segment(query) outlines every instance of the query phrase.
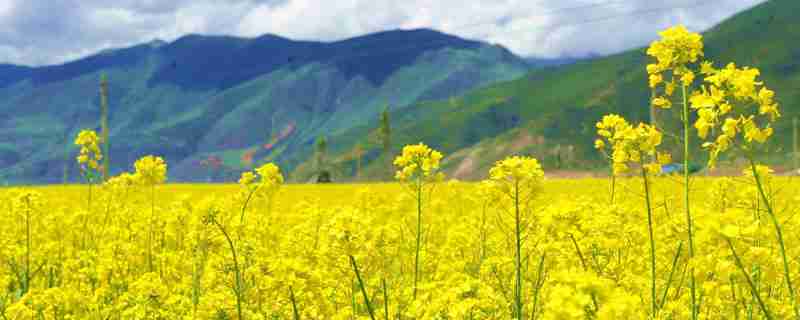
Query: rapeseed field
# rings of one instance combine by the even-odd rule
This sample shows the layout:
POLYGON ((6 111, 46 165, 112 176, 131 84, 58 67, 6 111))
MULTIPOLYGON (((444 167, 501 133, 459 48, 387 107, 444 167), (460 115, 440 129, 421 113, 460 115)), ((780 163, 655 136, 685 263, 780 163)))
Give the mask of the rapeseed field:
POLYGON ((135 171, 102 181, 100 139, 93 131, 81 131, 74 143, 82 148, 77 160, 87 183, 83 185, 0 189, 0 319, 624 319, 800 319, 796 286, 800 278, 800 185, 791 178, 775 176, 773 170, 759 162, 759 154, 772 135, 772 124, 780 119, 779 106, 755 69, 728 64, 720 68, 702 59, 702 37, 678 26, 664 31, 647 51, 656 61, 647 67, 655 108, 680 108, 682 128, 677 134, 684 152, 672 155, 662 144, 664 133, 657 123, 633 124, 614 114, 598 119, 596 149, 609 158, 609 179, 550 180, 535 157, 511 156, 496 163, 481 182, 450 181, 439 169, 443 154, 422 143, 405 147, 395 160, 395 183, 324 185, 286 185, 281 169, 272 162, 243 173, 237 185, 192 185, 166 184, 168 164, 158 156, 145 156, 134 164, 135 171), (708 167, 717 166, 717 159, 735 153, 747 161, 740 175, 722 178, 692 177, 689 172, 692 139, 707 152, 708 167), (684 163, 680 175, 661 175, 661 168, 675 157, 684 163))

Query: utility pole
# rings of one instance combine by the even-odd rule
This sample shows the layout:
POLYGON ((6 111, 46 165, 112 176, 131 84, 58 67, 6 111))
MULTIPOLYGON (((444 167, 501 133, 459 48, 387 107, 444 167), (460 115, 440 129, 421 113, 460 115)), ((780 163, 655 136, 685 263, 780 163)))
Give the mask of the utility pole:
POLYGON ((108 83, 106 75, 102 73, 101 78, 100 87, 101 109, 101 137, 103 145, 102 151, 103 161, 102 171, 103 181, 108 181, 109 165, 110 161, 109 160, 109 138, 108 115, 108 83))
POLYGON ((316 153, 315 166, 318 174, 322 172, 324 169, 325 156, 327 151, 327 142, 325 136, 320 136, 317 140, 316 149, 316 153))
POLYGON ((326 156, 328 144, 327 140, 325 136, 321 136, 317 139, 315 155, 316 183, 331 183, 331 174, 327 167, 325 158, 326 156))

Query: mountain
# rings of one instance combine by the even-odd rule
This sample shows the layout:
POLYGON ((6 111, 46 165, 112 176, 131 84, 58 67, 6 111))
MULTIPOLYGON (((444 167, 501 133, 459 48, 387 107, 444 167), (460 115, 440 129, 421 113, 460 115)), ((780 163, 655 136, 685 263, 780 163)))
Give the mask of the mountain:
POLYGON ((551 58, 547 58, 529 57, 525 58, 525 60, 533 70, 548 67, 555 67, 568 65, 576 63, 581 61, 599 58, 601 56, 594 55, 590 55, 585 57, 571 57, 551 58))
MULTIPOLYGON (((596 122, 606 113, 622 114, 631 121, 648 121, 650 90, 647 85, 646 65, 652 61, 645 53, 645 47, 610 56, 582 61, 559 67, 537 69, 520 78, 473 90, 463 95, 442 100, 421 102, 392 114, 394 143, 397 147, 422 141, 445 153, 443 167, 449 176, 464 179, 484 178, 494 161, 512 154, 530 154, 540 159, 547 170, 593 168, 604 171, 605 162, 593 148, 596 122)), ((792 118, 800 116, 800 33, 800 22, 793 13, 800 12, 800 2, 792 0, 771 0, 736 15, 704 33, 706 57, 721 66, 729 62, 758 67, 766 84, 776 92, 776 98, 782 105, 783 118, 776 125, 770 153, 766 160, 777 165, 785 164, 789 158, 786 153, 791 148, 792 118)), ((357 142, 365 146, 363 175, 367 180, 386 176, 385 162, 380 156, 376 124, 355 127, 330 138, 331 164, 340 179, 350 179, 354 174, 356 158, 352 151, 357 142)), ((306 162, 297 166, 293 178, 304 181, 311 173, 310 163, 306 162)), ((679 115, 660 111, 659 118, 674 125, 679 115)), ((674 146, 674 139, 667 136, 665 144, 674 146)), ((307 158, 307 150, 296 155, 307 158)), ((678 160, 681 153, 676 150, 674 157, 678 160)), ((702 155, 692 161, 703 161, 702 155)))
POLYGON ((74 182, 79 178, 73 159, 77 151, 71 142, 80 129, 99 129, 99 105, 98 84, 101 73, 107 74, 109 81, 111 174, 131 169, 132 162, 146 154, 164 155, 170 166, 170 181, 230 180, 247 166, 273 160, 288 170, 301 161, 297 152, 306 149, 321 135, 330 136, 372 122, 387 105, 396 113, 415 103, 446 98, 500 81, 507 81, 524 75, 527 69, 525 61, 502 47, 460 38, 428 29, 386 31, 334 42, 297 41, 270 34, 254 38, 188 35, 169 43, 155 41, 126 48, 107 50, 85 58, 54 66, 32 67, 0 65, 0 180, 30 183, 58 183, 65 174, 74 182))

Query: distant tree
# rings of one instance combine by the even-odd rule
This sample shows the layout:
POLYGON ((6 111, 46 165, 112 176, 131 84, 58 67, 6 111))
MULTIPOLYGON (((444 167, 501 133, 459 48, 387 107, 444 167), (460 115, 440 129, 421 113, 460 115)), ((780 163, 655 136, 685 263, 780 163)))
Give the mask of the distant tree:
POLYGON ((357 143, 356 144, 354 148, 353 155, 355 157, 356 163, 355 180, 357 180, 361 177, 362 163, 362 157, 364 152, 363 149, 361 142, 357 143))
POLYGON ((386 171, 390 179, 392 175, 392 165, 391 142, 391 124, 389 110, 389 106, 387 106, 381 114, 380 119, 380 136, 383 146, 383 153, 385 164, 386 171))
POLYGON ((315 161, 315 167, 317 174, 318 179, 321 179, 324 175, 328 178, 322 180, 329 180, 327 181, 317 181, 320 182, 329 182, 330 178, 330 174, 325 168, 326 164, 325 163, 328 144, 325 136, 321 136, 316 140, 315 161))
POLYGON ((315 161, 315 167, 318 172, 322 170, 324 166, 325 156, 327 149, 327 142, 325 136, 321 136, 316 140, 315 161))
POLYGON ((322 170, 318 175, 316 181, 318 183, 331 183, 332 181, 331 177, 330 172, 326 170, 322 170))
POLYGON ((555 166, 557 169, 561 169, 563 164, 562 155, 561 144, 557 144, 554 149, 553 151, 555 159, 555 166))

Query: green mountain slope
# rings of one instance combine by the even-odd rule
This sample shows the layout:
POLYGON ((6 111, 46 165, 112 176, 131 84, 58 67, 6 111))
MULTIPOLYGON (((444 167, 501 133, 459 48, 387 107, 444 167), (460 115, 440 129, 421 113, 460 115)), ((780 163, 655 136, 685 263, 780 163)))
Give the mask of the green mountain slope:
MULTIPOLYGON (((493 162, 511 154, 531 154, 543 160, 546 169, 597 168, 604 164, 592 145, 595 134, 594 123, 605 114, 612 112, 622 114, 632 121, 649 121, 649 91, 645 66, 650 61, 643 48, 611 56, 560 67, 535 70, 522 78, 471 91, 461 96, 439 101, 420 103, 393 113, 395 146, 422 141, 446 153, 443 166, 450 175, 459 178, 479 178, 484 176, 493 162)), ((800 101, 800 21, 794 15, 800 8, 800 2, 789 0, 773 0, 736 15, 704 33, 707 58, 720 64, 733 61, 740 65, 750 65, 761 69, 763 80, 776 92, 785 118, 777 124, 771 161, 781 162, 787 158, 786 154, 791 138, 791 118, 800 115, 797 105, 800 101)), ((352 151, 357 142, 367 146, 363 160, 369 163, 363 176, 371 178, 385 177, 386 171, 375 129, 378 121, 375 117, 372 124, 354 128, 330 139, 334 170, 340 179, 350 179, 354 175, 355 161, 352 151)), ((293 177, 303 181, 314 172, 308 162, 298 166, 293 177)), ((658 116, 667 122, 676 116, 662 111, 658 116)))
POLYGON ((388 31, 331 43, 295 41, 271 35, 251 39, 189 35, 171 43, 155 42, 105 52, 63 65, 33 68, 0 65, 0 180, 41 183, 61 181, 66 167, 71 182, 79 178, 73 161, 76 150, 71 144, 78 129, 99 129, 98 79, 105 72, 110 80, 111 173, 130 170, 132 162, 147 153, 165 156, 170 166, 170 179, 174 181, 230 180, 245 168, 266 161, 274 161, 289 169, 301 158, 296 154, 321 135, 334 135, 373 119, 387 104, 398 110, 421 101, 442 99, 499 81, 506 81, 524 75, 528 67, 525 62, 502 47, 458 38, 431 30, 388 31), (209 158, 221 163, 220 167, 203 165, 209 158))

